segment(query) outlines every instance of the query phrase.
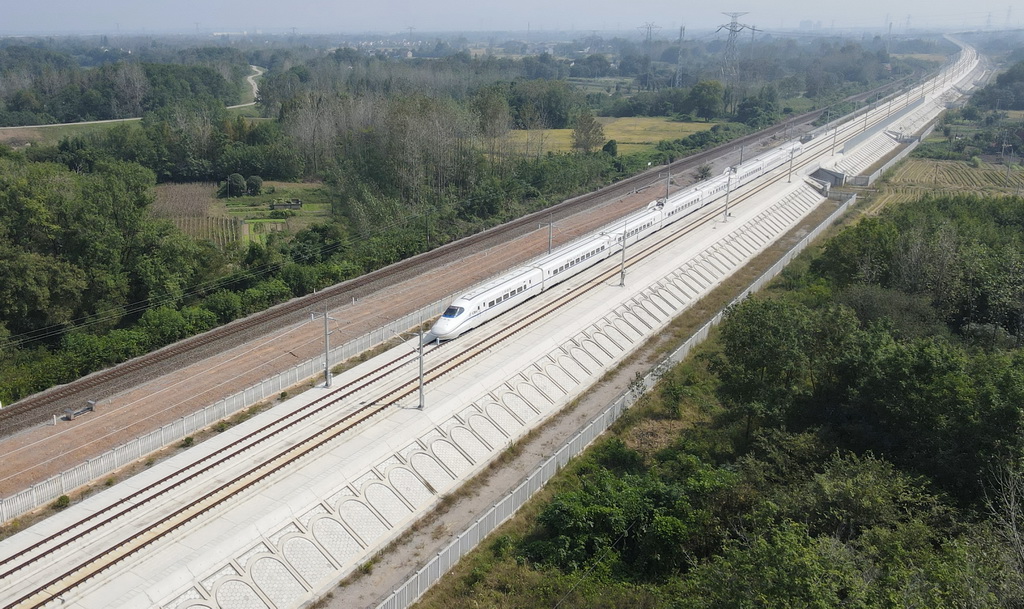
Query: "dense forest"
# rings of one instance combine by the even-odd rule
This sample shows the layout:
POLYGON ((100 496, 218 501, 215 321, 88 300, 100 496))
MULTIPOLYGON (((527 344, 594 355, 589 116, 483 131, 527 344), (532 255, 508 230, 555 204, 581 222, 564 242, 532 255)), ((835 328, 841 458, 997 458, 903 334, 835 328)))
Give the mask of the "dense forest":
MULTIPOLYGON (((620 40, 587 42, 589 51, 504 58, 438 44, 410 58, 346 49, 167 48, 155 45, 97 55, 80 46, 0 44, 0 118, 69 120, 142 112, 141 122, 63 139, 59 145, 0 151, 0 246, 11 259, 0 294, 0 398, 4 403, 261 309, 391 263, 459 237, 732 138, 785 116, 787 99, 809 106, 830 104, 846 94, 898 79, 928 64, 887 55, 881 39, 859 42, 831 39, 798 42, 766 38, 750 48, 736 67, 743 78, 720 83, 720 57, 711 41, 643 46, 620 40), (291 235, 273 234, 264 242, 224 250, 191 239, 150 215, 151 187, 156 182, 226 181, 232 192, 270 180, 321 180, 331 203, 331 220, 291 235), (630 113, 715 122, 711 129, 624 156, 594 128, 573 153, 542 153, 542 129, 594 127, 594 113, 630 113), (268 67, 257 102, 264 119, 231 116, 223 106, 238 99, 238 86, 251 63, 268 67), (613 70, 627 85, 596 92, 568 80, 583 67, 594 77, 613 70), (681 87, 669 87, 681 52, 687 69, 681 87), (527 132, 525 150, 511 145, 513 129, 527 132)), ((919 40, 907 45, 933 51, 947 47, 919 40)))
POLYGON ((695 357, 670 372, 613 433, 553 483, 549 498, 476 553, 459 573, 430 594, 423 606, 754 607, 1024 607, 1024 548, 1021 544, 1024 372, 1024 200, 964 197, 924 199, 861 222, 825 244, 819 255, 801 259, 765 294, 732 306, 716 337, 695 357))
POLYGON ((219 102, 221 106, 238 103, 245 77, 250 73, 246 59, 239 53, 228 49, 206 48, 178 52, 173 63, 154 63, 126 60, 90 67, 81 67, 72 56, 52 50, 27 46, 0 46, 0 125, 11 126, 139 117, 144 113, 192 99, 207 98, 219 102))

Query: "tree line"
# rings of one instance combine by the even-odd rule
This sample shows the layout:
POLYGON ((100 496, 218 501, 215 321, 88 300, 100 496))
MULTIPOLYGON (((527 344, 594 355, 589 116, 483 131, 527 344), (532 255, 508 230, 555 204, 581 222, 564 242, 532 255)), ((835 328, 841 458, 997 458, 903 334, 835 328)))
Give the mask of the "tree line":
MULTIPOLYGON (((637 155, 619 156, 614 142, 605 142, 593 115, 593 96, 560 78, 571 62, 546 55, 522 60, 472 56, 459 52, 433 59, 401 60, 344 49, 301 55, 275 49, 261 56, 273 66, 260 89, 259 106, 268 120, 230 118, 220 98, 192 95, 187 74, 208 74, 216 60, 242 66, 241 56, 225 49, 176 51, 183 62, 155 69, 186 100, 172 95, 145 113, 140 125, 121 125, 104 131, 65 139, 56 147, 37 146, 6 155, 13 175, 0 191, 11 203, 10 219, 25 216, 28 228, 53 222, 44 215, 26 215, 18 206, 79 209, 79 215, 60 212, 68 234, 89 234, 76 226, 108 211, 90 198, 94 180, 119 180, 124 172, 135 190, 154 181, 222 181, 233 175, 250 181, 320 179, 331 197, 331 222, 291 236, 274 235, 264 243, 216 253, 147 218, 145 196, 113 187, 107 207, 136 209, 139 227, 120 227, 96 220, 94 226, 121 234, 96 262, 78 259, 92 247, 76 239, 57 246, 61 233, 39 229, 39 241, 14 241, 10 246, 30 267, 68 280, 56 287, 32 274, 13 277, 1 321, 12 338, 4 343, 10 381, 0 386, 5 402, 207 328, 384 265, 517 216, 736 136, 749 128, 722 125, 637 155), (577 155, 545 152, 543 128, 576 127, 577 155), (139 255, 166 242, 189 252, 189 260, 160 262, 139 255), (72 185, 56 203, 33 179, 13 177, 34 172, 46 175, 45 181, 72 185), (526 131, 525 151, 514 148, 509 132, 516 128, 526 131), (549 78, 526 79, 525 74, 550 68, 549 78), (132 240, 155 232, 161 237, 142 245, 132 240), (68 290, 67 298, 51 298, 59 289, 68 290)), ((709 80, 675 94, 714 105, 725 88, 709 80)), ((93 69, 97 75, 129 69, 122 62, 93 69)), ((771 86, 755 95, 766 104, 775 104, 771 86)), ((43 65, 45 61, 26 60, 22 65, 43 65)))
POLYGON ((119 61, 88 68, 81 67, 70 57, 57 51, 27 46, 0 46, 0 126, 43 124, 138 117, 147 112, 195 99, 209 98, 225 105, 237 103, 250 70, 243 55, 220 49, 178 51, 176 61, 158 63, 134 61, 126 56, 119 61))

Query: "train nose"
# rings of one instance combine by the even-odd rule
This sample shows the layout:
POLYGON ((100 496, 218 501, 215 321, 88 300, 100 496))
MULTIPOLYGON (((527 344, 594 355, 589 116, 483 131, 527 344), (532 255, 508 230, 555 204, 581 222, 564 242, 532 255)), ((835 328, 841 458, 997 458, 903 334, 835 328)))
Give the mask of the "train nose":
POLYGON ((442 340, 447 340, 455 337, 457 324, 454 320, 442 317, 431 327, 430 332, 433 336, 442 340))

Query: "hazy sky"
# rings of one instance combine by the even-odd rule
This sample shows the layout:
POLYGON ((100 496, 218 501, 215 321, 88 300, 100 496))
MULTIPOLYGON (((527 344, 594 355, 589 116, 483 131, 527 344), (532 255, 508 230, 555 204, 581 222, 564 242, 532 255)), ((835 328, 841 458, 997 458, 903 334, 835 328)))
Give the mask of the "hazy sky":
POLYGON ((721 11, 749 11, 739 21, 763 29, 796 28, 803 19, 819 22, 825 27, 884 28, 889 17, 895 34, 906 28, 908 20, 911 29, 941 27, 971 29, 1019 27, 1024 23, 1024 2, 1017 4, 987 0, 959 1, 947 0, 815 0, 729 1, 707 8, 708 2, 592 0, 404 0, 175 0, 7 0, 0 14, 0 35, 128 33, 173 33, 261 31, 279 33, 295 28, 297 33, 356 32, 399 32, 411 27, 420 32, 468 30, 482 31, 557 30, 635 30, 649 22, 661 27, 660 34, 670 39, 682 24, 693 30, 717 26, 728 21, 721 11))

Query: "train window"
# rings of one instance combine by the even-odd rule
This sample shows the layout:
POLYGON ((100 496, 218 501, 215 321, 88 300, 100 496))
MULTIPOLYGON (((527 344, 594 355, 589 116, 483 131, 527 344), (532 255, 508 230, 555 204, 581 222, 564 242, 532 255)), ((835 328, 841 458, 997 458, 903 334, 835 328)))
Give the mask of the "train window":
POLYGON ((446 318, 454 318, 460 315, 464 311, 464 307, 449 306, 445 311, 442 316, 446 318))

